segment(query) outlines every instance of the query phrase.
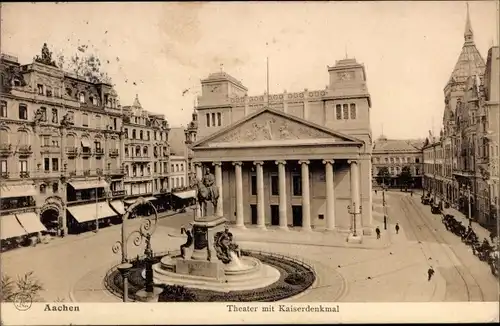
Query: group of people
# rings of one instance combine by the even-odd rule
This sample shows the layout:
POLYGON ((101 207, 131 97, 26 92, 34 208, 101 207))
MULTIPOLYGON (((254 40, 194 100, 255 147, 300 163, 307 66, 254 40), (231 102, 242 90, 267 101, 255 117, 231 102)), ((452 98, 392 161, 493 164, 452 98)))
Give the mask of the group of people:
MULTIPOLYGON (((474 254, 482 261, 486 261, 490 266, 491 270, 494 275, 497 275, 498 271, 498 249, 492 246, 486 237, 481 243, 478 237, 470 225, 466 228, 461 222, 456 220, 454 216, 447 214, 443 214, 442 221, 446 228, 448 230, 460 237, 464 243, 470 246, 474 254)), ((494 244, 494 236, 490 232, 490 239, 494 244)))

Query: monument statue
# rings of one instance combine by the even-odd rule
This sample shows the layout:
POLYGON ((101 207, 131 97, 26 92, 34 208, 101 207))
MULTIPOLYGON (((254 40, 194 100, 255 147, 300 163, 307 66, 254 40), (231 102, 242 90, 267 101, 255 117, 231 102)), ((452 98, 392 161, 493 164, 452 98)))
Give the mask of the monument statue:
POLYGON ((207 205, 209 202, 213 204, 214 212, 217 210, 217 205, 219 197, 219 190, 215 183, 215 179, 214 175, 210 171, 207 167, 202 180, 195 179, 194 185, 197 191, 197 196, 196 196, 201 212, 201 217, 207 217, 207 205))
POLYGON ((226 226, 224 231, 216 233, 214 237, 214 247, 216 251, 217 257, 220 260, 225 264, 230 263, 233 259, 234 256, 230 254, 233 252, 239 259, 241 255, 240 250, 237 244, 233 240, 233 236, 228 227, 226 226))
POLYGON ((190 247, 193 243, 193 237, 191 231, 192 230, 186 230, 185 227, 182 227, 181 230, 181 234, 185 234, 184 233, 187 235, 187 239, 186 243, 180 246, 181 256, 183 258, 185 258, 185 250, 190 247))
POLYGON ((36 124, 42 121, 44 121, 44 113, 43 113, 41 108, 40 108, 35 112, 34 121, 36 124))

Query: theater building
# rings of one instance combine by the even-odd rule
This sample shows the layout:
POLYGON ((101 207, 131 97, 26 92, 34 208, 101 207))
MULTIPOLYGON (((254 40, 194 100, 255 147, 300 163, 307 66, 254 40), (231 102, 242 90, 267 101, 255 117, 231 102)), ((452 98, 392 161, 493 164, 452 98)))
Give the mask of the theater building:
POLYGON ((336 62, 336 66, 328 67, 330 84, 323 90, 307 90, 299 92, 249 96, 246 88, 241 82, 224 72, 213 73, 202 81, 202 94, 198 99, 196 110, 197 140, 191 146, 196 173, 201 179, 202 169, 209 167, 214 175, 221 194, 217 214, 222 215, 239 227, 252 225, 261 228, 275 226, 286 230, 290 226, 306 229, 349 231, 356 228, 358 234, 369 234, 372 228, 371 165, 372 141, 370 123, 371 100, 367 87, 365 67, 354 59, 345 59, 336 62))

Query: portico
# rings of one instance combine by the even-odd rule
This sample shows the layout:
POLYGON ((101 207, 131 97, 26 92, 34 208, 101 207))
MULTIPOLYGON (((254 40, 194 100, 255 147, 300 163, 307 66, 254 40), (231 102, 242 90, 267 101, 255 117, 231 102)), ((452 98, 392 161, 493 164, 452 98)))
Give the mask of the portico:
POLYGON ((370 171, 370 158, 360 153, 364 143, 357 139, 271 109, 264 109, 194 144, 193 149, 195 156, 194 162, 199 179, 204 168, 209 167, 213 171, 220 194, 219 203, 216 214, 234 222, 236 227, 241 228, 252 226, 265 231, 270 225, 286 231, 291 225, 307 232, 315 229, 333 231, 350 231, 353 227, 353 217, 348 210, 348 206, 357 207, 357 231, 371 228, 371 209, 369 185, 360 181, 361 168, 370 171))

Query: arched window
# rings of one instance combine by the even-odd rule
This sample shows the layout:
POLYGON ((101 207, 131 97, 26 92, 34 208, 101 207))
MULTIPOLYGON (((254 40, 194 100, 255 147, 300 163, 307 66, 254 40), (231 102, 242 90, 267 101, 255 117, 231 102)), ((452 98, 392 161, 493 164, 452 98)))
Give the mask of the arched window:
POLYGON ((220 126, 221 126, 222 122, 222 119, 221 114, 219 111, 217 114, 217 125, 220 126))
POLYGON ((41 184, 39 188, 41 194, 45 194, 46 192, 46 186, 45 184, 41 184))
POLYGON ((1 101, 0 112, 0 117, 7 117, 7 102, 5 101, 1 101))
POLYGON ((136 156, 140 156, 141 154, 140 146, 136 146, 136 151, 135 149, 136 156))
POLYGON ((142 141, 143 137, 143 132, 141 129, 139 132, 139 137, 142 141))
POLYGON ((356 105, 355 103, 351 103, 350 106, 350 118, 352 119, 356 119, 356 105))
POLYGON ((134 128, 132 131, 132 139, 136 139, 136 131, 134 128))
POLYGON ((146 145, 143 149, 143 154, 144 156, 148 156, 148 148, 146 145))
POLYGON ((58 193, 58 183, 56 182, 57 183, 53 183, 52 188, 53 193, 58 193))

